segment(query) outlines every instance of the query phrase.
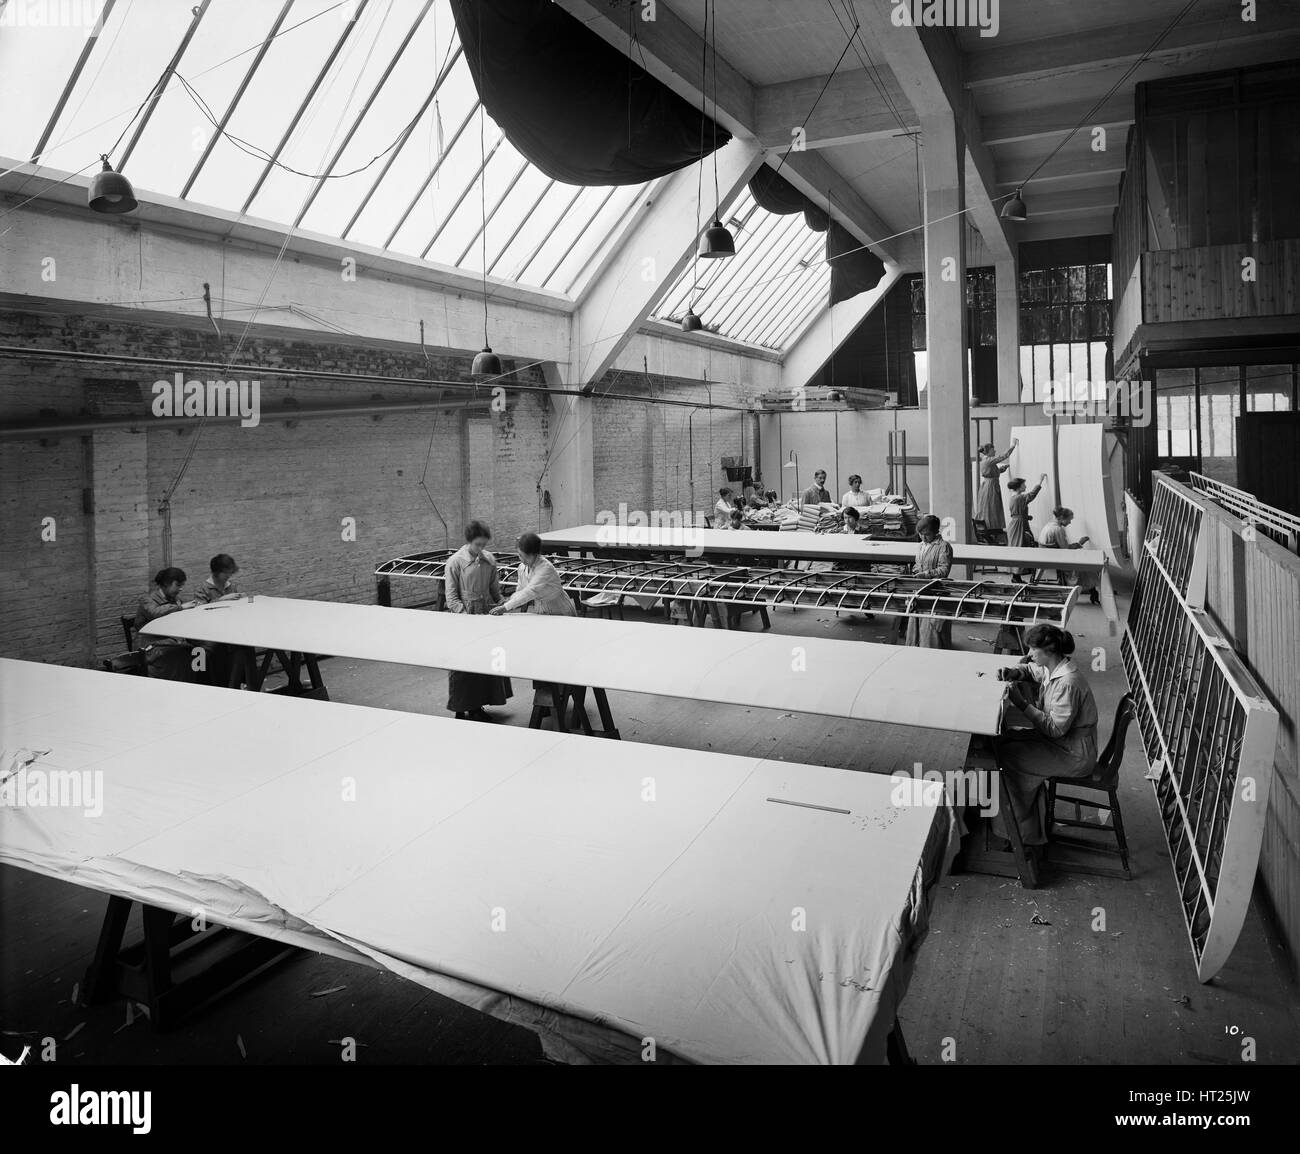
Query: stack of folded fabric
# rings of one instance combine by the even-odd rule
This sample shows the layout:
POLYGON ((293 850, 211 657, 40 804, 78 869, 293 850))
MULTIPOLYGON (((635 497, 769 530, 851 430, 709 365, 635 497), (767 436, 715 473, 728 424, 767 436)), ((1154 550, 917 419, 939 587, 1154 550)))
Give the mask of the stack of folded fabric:
POLYGON ((844 524, 844 515, 842 510, 834 510, 821 514, 814 532, 823 533, 831 532, 836 533, 842 532, 844 524))
POLYGON ((822 515, 823 506, 816 504, 808 504, 801 508, 798 515, 797 530, 811 532, 815 531, 822 515))
POLYGON ((895 539, 910 539, 915 536, 918 511, 913 504, 902 497, 887 495, 884 500, 865 508, 863 515, 867 531, 871 536, 895 539))

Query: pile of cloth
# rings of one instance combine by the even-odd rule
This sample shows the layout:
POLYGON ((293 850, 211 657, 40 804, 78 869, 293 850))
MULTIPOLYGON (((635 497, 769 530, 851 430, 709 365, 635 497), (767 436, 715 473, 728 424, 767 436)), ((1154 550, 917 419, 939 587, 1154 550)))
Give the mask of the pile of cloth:
POLYGON ((862 512, 861 519, 867 533, 872 537, 909 540, 915 537, 919 512, 915 505, 904 497, 886 494, 883 499, 865 508, 862 512))

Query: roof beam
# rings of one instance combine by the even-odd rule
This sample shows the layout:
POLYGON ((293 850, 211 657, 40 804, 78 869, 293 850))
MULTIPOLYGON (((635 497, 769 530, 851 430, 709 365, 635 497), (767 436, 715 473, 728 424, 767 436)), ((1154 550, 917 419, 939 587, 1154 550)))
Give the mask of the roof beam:
MULTIPOLYGON (((554 0, 562 8, 693 105, 711 115, 714 109, 713 54, 710 50, 707 100, 702 93, 703 38, 664 4, 656 4, 654 20, 640 19, 641 5, 631 4, 619 19, 606 0, 554 0), (623 22, 630 14, 632 29, 623 22)), ((864 201, 859 193, 821 158, 804 151, 786 156, 780 172, 883 259, 897 263, 911 259, 909 246, 881 240, 893 231, 864 201), (827 189, 834 194, 828 202, 827 189)), ((758 89, 718 54, 716 119, 738 138, 764 147, 756 132, 758 89)), ((792 142, 788 126, 781 135, 780 145, 787 148, 792 142)))
POLYGON ((896 136, 916 131, 919 125, 896 78, 885 68, 866 69, 838 72, 831 77, 815 76, 757 88, 755 129, 760 144, 767 149, 782 150, 791 146, 799 129, 803 130, 803 147, 810 150, 896 136), (900 125, 892 102, 904 122, 900 125))
POLYGON ((898 81, 917 117, 953 116, 965 143, 965 172, 967 212, 995 260, 1014 260, 1017 241, 1000 217, 994 161, 981 135, 980 118, 973 98, 965 87, 965 64, 949 28, 896 26, 891 21, 891 9, 884 4, 870 3, 856 8, 865 33, 898 81))
MULTIPOLYGON (((1051 136, 1062 138, 1076 128, 1093 107, 1095 99, 1081 99, 1075 101, 982 117, 981 132, 985 144, 994 145, 1051 136)), ((1111 130, 1124 128, 1134 122, 1134 101, 1131 93, 1126 92, 1110 99, 1089 118, 1087 125, 1079 130, 1087 139, 1094 127, 1106 127, 1109 136, 1111 130)))
POLYGON ((827 210, 830 215, 879 256, 888 262, 911 268, 919 267, 920 245, 916 237, 898 237, 890 239, 893 230, 863 199, 851 183, 817 151, 792 151, 775 163, 780 175, 807 197, 827 210))
POLYGON ((755 87, 720 54, 716 56, 716 81, 714 74, 714 54, 710 50, 707 102, 702 97, 705 41, 665 4, 654 4, 654 19, 642 19, 642 5, 633 2, 614 10, 607 0, 553 0, 556 4, 691 104, 713 116, 716 87, 716 120, 736 136, 752 140, 755 135, 755 87))
MULTIPOLYGON (((1136 21, 1013 44, 998 43, 997 50, 975 53, 967 60, 966 83, 971 86, 1000 85, 1025 79, 1059 79, 1063 74, 1091 71, 1103 66, 1126 65, 1137 59, 1168 25, 1168 18, 1136 21)), ((1210 18, 1181 23, 1170 32, 1149 59, 1158 62, 1172 58, 1185 59, 1190 52, 1204 51, 1208 53, 1248 43, 1270 41, 1281 35, 1295 36, 1300 15, 1300 0, 1276 0, 1258 5, 1254 22, 1241 21, 1237 9, 1210 18)), ((1199 64, 1186 71, 1201 71, 1199 64)))

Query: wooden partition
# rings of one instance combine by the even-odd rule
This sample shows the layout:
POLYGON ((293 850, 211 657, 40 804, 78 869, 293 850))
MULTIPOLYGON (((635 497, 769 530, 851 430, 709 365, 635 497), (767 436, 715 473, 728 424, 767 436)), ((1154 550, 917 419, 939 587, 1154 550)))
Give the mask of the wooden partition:
POLYGON ((1259 862, 1260 877, 1290 948, 1292 966, 1300 971, 1300 753, 1297 730, 1300 725, 1300 560, 1259 532, 1250 533, 1243 522, 1211 502, 1206 502, 1206 609, 1218 623, 1278 711, 1277 754, 1259 862))

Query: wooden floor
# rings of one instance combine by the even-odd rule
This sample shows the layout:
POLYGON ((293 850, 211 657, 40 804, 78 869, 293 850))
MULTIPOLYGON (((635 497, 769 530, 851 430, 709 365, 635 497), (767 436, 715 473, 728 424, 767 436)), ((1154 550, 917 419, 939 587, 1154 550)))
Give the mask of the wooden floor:
MULTIPOLYGON (((957 873, 942 882, 910 991, 899 1014, 912 1055, 923 1063, 1240 1063, 1243 1037, 1253 1038, 1258 1063, 1300 1062, 1300 997, 1274 933, 1254 908, 1226 969, 1208 986, 1197 982, 1159 824, 1133 730, 1124 766, 1122 804, 1133 850, 1135 876, 1130 882, 1077 875, 1049 878, 1044 889, 1026 892, 1013 880, 957 873)), ((71 1063, 338 1063, 342 1039, 356 1039, 358 1060, 370 1063, 514 1063, 544 1060, 535 1036, 459 1006, 387 972, 304 954, 263 974, 174 1033, 158 1034, 122 1003, 87 1010, 75 1004, 107 900, 94 892, 5 867, 0 872, 0 1052, 11 1056, 52 1037, 59 1061, 71 1063)), ((609 697, 623 739, 883 772, 925 761, 948 740, 935 732, 615 693, 609 697)), ((321 666, 333 700, 445 715, 446 675, 426 670, 332 659, 321 666)), ((1088 672, 1102 715, 1103 741, 1125 685, 1118 646, 1099 610, 1084 604, 1073 616, 1080 665, 1088 672)), ((778 609, 772 627, 782 633, 878 641, 891 640, 892 624, 778 609)), ((531 706, 531 683, 520 681, 498 724, 526 725, 531 706)), ((989 652, 993 629, 956 624, 956 647, 989 652)), ((628 610, 651 628, 670 628, 660 619, 628 610)))

